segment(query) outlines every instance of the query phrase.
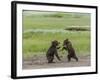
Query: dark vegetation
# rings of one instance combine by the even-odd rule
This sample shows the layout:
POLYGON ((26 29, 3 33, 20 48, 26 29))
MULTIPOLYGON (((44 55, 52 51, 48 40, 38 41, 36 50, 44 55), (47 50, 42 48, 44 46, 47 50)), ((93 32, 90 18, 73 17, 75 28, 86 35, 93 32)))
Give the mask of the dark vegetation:
POLYGON ((68 27, 64 30, 75 31, 90 31, 90 28, 88 27, 68 27))

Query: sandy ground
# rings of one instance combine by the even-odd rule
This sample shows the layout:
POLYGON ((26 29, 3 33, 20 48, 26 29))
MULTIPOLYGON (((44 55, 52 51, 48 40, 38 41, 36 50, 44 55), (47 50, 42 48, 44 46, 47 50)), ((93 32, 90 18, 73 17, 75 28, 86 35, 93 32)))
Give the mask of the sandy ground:
POLYGON ((58 61, 55 57, 54 62, 56 63, 47 63, 46 57, 43 55, 41 56, 35 56, 27 58, 24 58, 23 61, 23 69, 34 69, 47 68, 52 68, 65 67, 77 67, 86 66, 90 66, 91 65, 90 61, 91 63, 90 59, 91 60, 89 55, 87 56, 78 56, 79 60, 77 63, 74 59, 71 59, 71 62, 69 62, 67 61, 67 57, 65 57, 65 56, 61 58, 62 60, 63 61, 58 61))

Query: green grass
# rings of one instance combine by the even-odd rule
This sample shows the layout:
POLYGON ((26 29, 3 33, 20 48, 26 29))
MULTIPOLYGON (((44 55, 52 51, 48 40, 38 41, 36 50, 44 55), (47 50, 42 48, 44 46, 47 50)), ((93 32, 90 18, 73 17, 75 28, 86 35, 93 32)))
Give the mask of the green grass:
MULTIPOLYGON (((56 33, 49 32, 45 32, 43 31, 41 32, 37 31, 39 32, 34 32, 36 29, 40 29, 45 30, 43 29, 50 30, 64 30, 72 27, 73 29, 72 25, 73 26, 77 26, 73 28, 75 29, 76 29, 78 25, 78 29, 82 30, 83 29, 90 29, 90 14, 74 13, 55 13, 49 12, 49 14, 47 14, 44 12, 35 13, 35 11, 32 12, 36 14, 34 14, 24 13, 23 11, 23 45, 22 49, 23 47, 23 52, 24 56, 28 57, 29 56, 35 55, 46 54, 46 52, 50 46, 51 45, 51 41, 56 40, 57 40, 61 43, 60 46, 62 47, 63 40, 65 40, 67 38, 72 42, 73 46, 75 49, 77 54, 80 55, 89 55, 90 53, 90 32, 89 30, 85 31, 68 31, 64 33, 65 32, 54 32, 56 33), (33 30, 33 32, 30 31, 28 33, 27 30, 33 30)), ((60 51, 58 51, 61 53, 64 53, 60 51)))
POLYGON ((85 15, 87 14, 81 14, 81 16, 80 15, 79 13, 79 15, 74 13, 73 14, 71 13, 65 13, 67 14, 63 13, 62 12, 63 17, 51 17, 50 15, 55 15, 56 14, 49 14, 49 15, 49 16, 46 15, 45 17, 42 13, 42 15, 35 15, 27 16, 23 16, 23 22, 24 30, 31 29, 66 29, 67 27, 74 26, 90 26, 90 18, 89 14, 85 15), (81 17, 78 17, 76 16, 80 16, 81 17))
POLYGON ((23 52, 25 55, 29 55, 33 54, 33 55, 41 52, 45 54, 47 50, 51 44, 51 41, 56 40, 57 40, 61 43, 60 45, 62 48, 63 39, 64 41, 67 37, 72 42, 73 46, 78 54, 83 53, 86 55, 88 51, 89 53, 90 51, 90 32, 87 31, 83 32, 79 31, 81 32, 75 32, 61 33, 38 33, 40 32, 36 33, 29 33, 31 34, 27 33, 24 34, 30 34, 26 36, 28 37, 24 36, 22 37, 24 37, 23 42, 23 52))

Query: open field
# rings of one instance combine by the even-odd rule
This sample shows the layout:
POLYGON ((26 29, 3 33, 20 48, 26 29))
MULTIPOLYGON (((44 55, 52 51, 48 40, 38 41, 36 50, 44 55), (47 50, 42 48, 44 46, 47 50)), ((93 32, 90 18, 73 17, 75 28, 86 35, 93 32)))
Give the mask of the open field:
POLYGON ((75 47, 76 53, 79 56, 80 60, 79 62, 72 61, 71 63, 66 63, 67 59, 66 60, 67 52, 65 51, 58 51, 60 56, 64 56, 61 58, 63 59, 62 62, 54 61, 57 62, 53 64, 52 63, 50 67, 54 67, 54 65, 58 66, 58 67, 62 66, 61 67, 81 66, 89 66, 90 64, 90 44, 91 37, 90 36, 90 14, 86 13, 73 13, 55 12, 47 12, 29 11, 23 11, 23 43, 22 47, 23 51, 23 68, 25 69, 38 68, 49 67, 46 61, 47 61, 45 55, 47 51, 51 44, 51 41, 56 40, 58 40, 60 43, 61 49, 62 47, 63 40, 65 40, 67 38, 72 42, 74 49, 75 47), (75 62, 75 65, 72 64, 75 62), (44 64, 44 66, 41 65, 44 64), (85 56, 87 57, 84 57, 85 56))
POLYGON ((89 27, 90 25, 90 14, 86 13, 88 14, 84 13, 85 14, 81 13, 66 13, 60 12, 62 13, 58 12, 40 12, 32 11, 34 12, 30 11, 32 13, 28 14, 27 11, 23 11, 23 27, 24 25, 23 29, 25 30, 32 29, 66 29, 66 28, 71 26, 86 27, 86 26, 89 27))

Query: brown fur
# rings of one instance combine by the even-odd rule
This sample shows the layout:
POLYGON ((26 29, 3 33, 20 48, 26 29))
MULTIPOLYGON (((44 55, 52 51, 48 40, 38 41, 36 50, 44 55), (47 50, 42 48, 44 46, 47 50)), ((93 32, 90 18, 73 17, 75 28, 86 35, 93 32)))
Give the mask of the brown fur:
POLYGON ((66 49, 64 50, 68 51, 68 56, 67 54, 68 61, 72 60, 70 59, 73 58, 77 61, 78 61, 78 58, 77 57, 74 49, 71 42, 67 39, 65 41, 64 39, 63 46, 62 50, 66 49))
POLYGON ((53 63, 54 57, 55 55, 59 61, 60 60, 61 60, 59 56, 58 55, 57 49, 61 48, 56 46, 60 45, 58 44, 60 43, 56 40, 52 41, 52 43, 46 54, 46 55, 48 62, 49 63, 53 63))

